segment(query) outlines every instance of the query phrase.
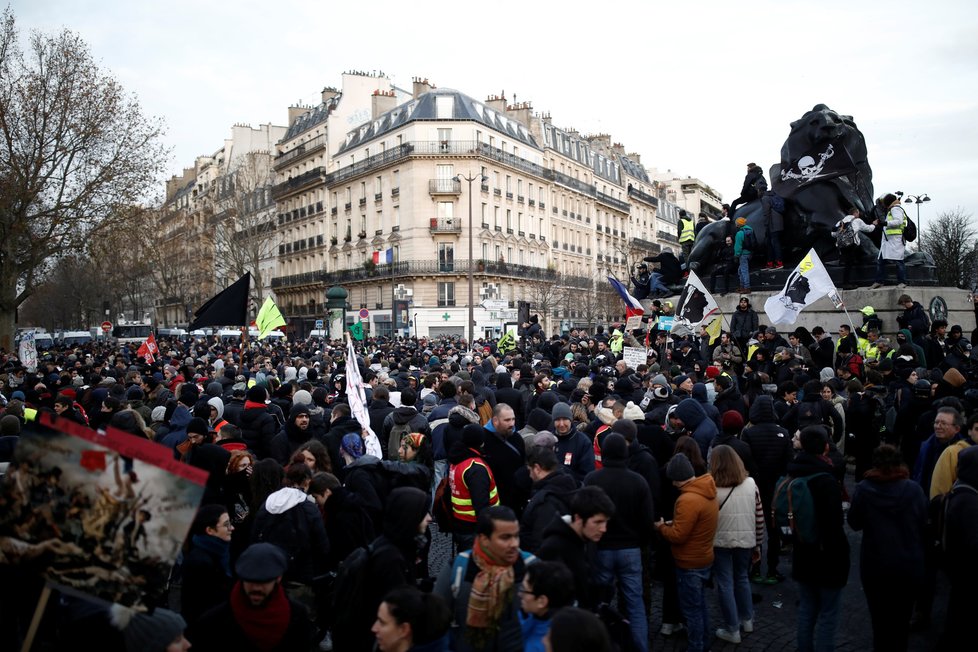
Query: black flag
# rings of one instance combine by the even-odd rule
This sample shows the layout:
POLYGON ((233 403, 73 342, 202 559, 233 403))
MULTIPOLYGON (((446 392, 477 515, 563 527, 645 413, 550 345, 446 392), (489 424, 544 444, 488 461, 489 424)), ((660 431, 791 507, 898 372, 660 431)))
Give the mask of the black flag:
POLYGON ((249 271, 240 279, 213 297, 194 312, 195 318, 187 328, 191 331, 206 326, 248 326, 248 306, 251 276, 249 271))

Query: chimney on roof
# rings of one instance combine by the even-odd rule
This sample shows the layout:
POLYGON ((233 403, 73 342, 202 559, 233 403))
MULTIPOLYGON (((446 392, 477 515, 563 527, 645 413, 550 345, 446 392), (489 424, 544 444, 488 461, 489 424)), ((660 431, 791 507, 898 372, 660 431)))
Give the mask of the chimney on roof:
POLYGON ((499 113, 505 115, 507 106, 506 101, 505 93, 503 90, 501 95, 492 95, 488 96, 485 103, 489 107, 499 113))
POLYGON ((532 114, 532 106, 530 102, 520 102, 506 107, 506 115, 510 118, 529 128, 532 114))
POLYGON ((609 134, 595 134, 587 137, 587 141, 596 149, 604 151, 611 150, 611 142, 609 134))
POLYGON ((626 155, 631 160, 637 165, 641 166, 641 154, 633 152, 626 155))
POLYGON ((339 95, 339 91, 333 87, 326 87, 322 90, 321 97, 323 103, 327 103, 331 100, 339 95))
POLYGON ((414 77, 412 80, 413 82, 413 98, 417 99, 422 95, 431 91, 434 87, 427 78, 414 77))
POLYGON ((393 109, 396 105, 396 96, 394 90, 386 91, 378 89, 374 91, 371 98, 372 108, 372 119, 376 119, 381 115, 393 109))
POLYGON ((298 105, 293 105, 288 108, 288 125, 290 126, 300 117, 310 110, 309 108, 304 106, 298 105))

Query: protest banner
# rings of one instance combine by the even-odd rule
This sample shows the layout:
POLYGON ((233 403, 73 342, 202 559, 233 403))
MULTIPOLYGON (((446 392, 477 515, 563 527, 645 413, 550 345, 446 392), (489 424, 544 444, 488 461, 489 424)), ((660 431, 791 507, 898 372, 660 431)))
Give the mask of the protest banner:
POLYGON ((110 427, 104 435, 69 421, 41 413, 38 430, 22 432, 0 492, 0 500, 5 506, 0 517, 0 563, 17 564, 32 558, 49 584, 63 591, 141 610, 164 602, 169 574, 191 525, 203 494, 206 472, 174 460, 172 450, 134 435, 110 427))
POLYGON ((622 353, 622 357, 629 369, 635 370, 640 365, 647 364, 648 350, 643 347, 623 347, 622 353))

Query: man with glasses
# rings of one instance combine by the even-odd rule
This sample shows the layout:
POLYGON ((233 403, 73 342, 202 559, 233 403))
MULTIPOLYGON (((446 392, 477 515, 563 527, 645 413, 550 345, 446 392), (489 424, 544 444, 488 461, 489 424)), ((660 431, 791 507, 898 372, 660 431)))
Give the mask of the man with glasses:
POLYGON ((913 477, 929 496, 935 467, 939 458, 946 449, 957 441, 964 439, 962 431, 964 424, 964 419, 960 412, 952 407, 941 407, 936 412, 933 425, 933 433, 921 446, 914 466, 913 477))
POLYGON ((528 567, 522 583, 519 588, 520 604, 521 609, 520 620, 523 632, 524 652, 541 652, 546 649, 542 640, 549 630, 551 618, 557 610, 573 604, 572 579, 571 573, 563 563, 550 561, 538 561, 528 567))

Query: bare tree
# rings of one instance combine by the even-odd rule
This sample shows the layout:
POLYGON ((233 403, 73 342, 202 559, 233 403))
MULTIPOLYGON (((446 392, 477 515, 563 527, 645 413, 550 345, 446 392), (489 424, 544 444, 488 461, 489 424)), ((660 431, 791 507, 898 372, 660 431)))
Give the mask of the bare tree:
POLYGON ((252 291, 255 305, 261 305, 265 285, 270 279, 265 278, 263 268, 277 253, 278 240, 275 236, 275 225, 274 202, 271 197, 272 175, 272 156, 265 152, 250 152, 239 157, 227 176, 223 193, 219 201, 222 210, 215 218, 214 233, 218 275, 232 282, 250 270, 253 280, 252 291))
POLYGON ((138 103, 123 90, 118 81, 98 68, 86 43, 67 29, 55 35, 31 34, 26 52, 21 46, 13 12, 9 8, 2 13, 0 28, 0 347, 11 348, 16 310, 31 294, 49 259, 75 249, 100 230, 112 227, 113 206, 133 204, 156 182, 167 154, 160 144, 161 122, 144 117, 138 103))
POLYGON ((978 233, 974 225, 971 214, 959 207, 954 210, 942 213, 928 225, 922 244, 923 251, 931 256, 935 263, 937 279, 941 285, 953 287, 972 287, 976 282, 976 271, 978 271, 978 233))

